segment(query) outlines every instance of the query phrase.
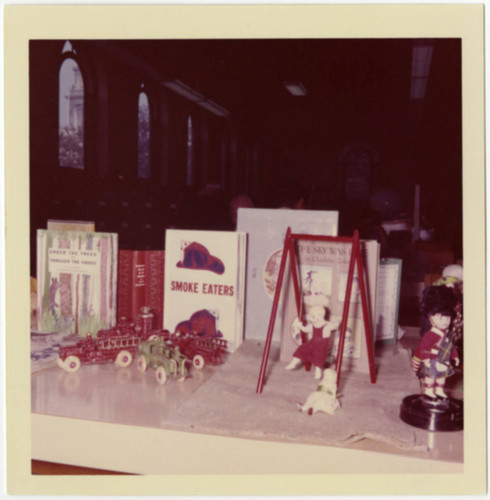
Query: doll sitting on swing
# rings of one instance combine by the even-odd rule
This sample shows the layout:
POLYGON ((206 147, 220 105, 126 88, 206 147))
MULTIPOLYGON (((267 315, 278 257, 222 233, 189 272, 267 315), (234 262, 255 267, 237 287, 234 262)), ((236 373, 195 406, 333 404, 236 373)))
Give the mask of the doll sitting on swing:
POLYGON ((431 327, 423 336, 412 358, 412 369, 422 379, 423 395, 431 399, 447 399, 448 397, 444 391, 445 379, 455 373, 454 366, 459 366, 460 360, 455 345, 456 339, 456 333, 450 329, 455 312, 457 297, 452 289, 444 286, 430 286, 424 290, 421 301, 421 313, 429 320, 431 327))
POLYGON ((337 328, 339 324, 325 320, 326 312, 326 308, 321 305, 316 305, 311 307, 309 314, 309 321, 304 326, 299 318, 295 319, 292 326, 294 331, 300 331, 308 335, 309 339, 295 350, 292 360, 285 368, 291 370, 297 367, 302 363, 310 363, 315 366, 315 378, 321 380, 329 348, 331 332, 337 328))

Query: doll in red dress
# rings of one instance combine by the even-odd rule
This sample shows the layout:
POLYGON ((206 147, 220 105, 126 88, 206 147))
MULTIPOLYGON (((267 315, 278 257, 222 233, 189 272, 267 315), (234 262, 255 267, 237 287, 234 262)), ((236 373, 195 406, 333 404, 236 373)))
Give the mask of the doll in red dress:
POLYGON ((453 366, 458 366, 460 361, 455 344, 458 335, 450 328, 455 312, 457 298, 453 290, 445 286, 430 286, 424 290, 421 302, 421 313, 429 320, 431 327, 423 336, 412 358, 412 368, 422 380, 423 394, 432 399, 448 399, 444 389, 446 378, 456 373, 453 366))
POLYGON ((309 340, 297 348, 290 363, 285 368, 291 370, 303 363, 310 363, 315 366, 315 378, 321 380, 329 348, 329 344, 331 332, 339 326, 325 319, 326 311, 324 306, 316 305, 311 308, 309 314, 309 321, 305 327, 297 317, 293 323, 293 328, 303 332, 308 335, 309 340))

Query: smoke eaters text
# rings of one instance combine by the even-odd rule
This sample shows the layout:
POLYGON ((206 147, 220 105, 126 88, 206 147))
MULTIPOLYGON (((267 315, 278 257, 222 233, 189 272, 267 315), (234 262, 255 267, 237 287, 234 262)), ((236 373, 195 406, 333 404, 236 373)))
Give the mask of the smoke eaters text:
POLYGON ((198 294, 198 293, 215 295, 224 296, 234 296, 235 292, 234 286, 225 285, 219 284, 211 284, 195 282, 179 281, 171 281, 171 290, 174 291, 188 293, 193 293, 198 294))

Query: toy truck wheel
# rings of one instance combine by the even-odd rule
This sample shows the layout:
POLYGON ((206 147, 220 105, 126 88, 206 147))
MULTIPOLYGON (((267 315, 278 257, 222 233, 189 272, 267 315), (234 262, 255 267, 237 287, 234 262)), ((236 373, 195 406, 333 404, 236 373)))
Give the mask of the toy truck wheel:
POLYGON ((144 355, 140 355, 137 360, 137 367, 139 371, 143 373, 147 371, 148 367, 148 364, 144 355))
POLYGON ((114 363, 118 366, 123 368, 129 366, 131 363, 133 358, 130 352, 125 350, 120 352, 119 352, 114 363))
POLYGON ((67 372, 71 373, 75 372, 80 368, 81 364, 80 359, 76 356, 72 355, 70 356, 69 356, 65 359, 63 367, 67 372))
POLYGON ((165 384, 167 377, 167 375, 164 367, 160 366, 156 369, 156 374, 155 374, 157 382, 162 385, 165 384))
POLYGON ((202 355, 198 354, 193 357, 193 365, 196 369, 200 369, 199 370, 203 368, 205 364, 205 361, 202 355))

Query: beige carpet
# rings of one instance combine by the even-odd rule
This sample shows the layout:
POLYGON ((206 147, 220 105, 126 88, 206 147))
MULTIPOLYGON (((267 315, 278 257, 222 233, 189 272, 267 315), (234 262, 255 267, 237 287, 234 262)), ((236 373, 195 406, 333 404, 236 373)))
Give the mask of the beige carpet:
POLYGON ((299 412, 295 403, 303 403, 317 385, 312 372, 307 372, 303 369, 288 371, 284 369, 285 363, 279 361, 279 346, 272 346, 268 367, 267 379, 262 394, 256 394, 256 389, 264 343, 250 340, 244 343, 215 374, 182 405, 165 420, 165 425, 182 430, 248 438, 278 440, 326 445, 343 446, 367 437, 399 448, 415 451, 425 451, 426 432, 403 423, 398 417, 400 404, 404 396, 418 392, 419 385, 410 368, 410 359, 408 351, 400 347, 384 352, 382 357, 376 357, 378 376, 376 384, 370 382, 369 375, 360 373, 342 373, 340 388, 341 409, 333 415, 318 413, 312 416, 299 412))

